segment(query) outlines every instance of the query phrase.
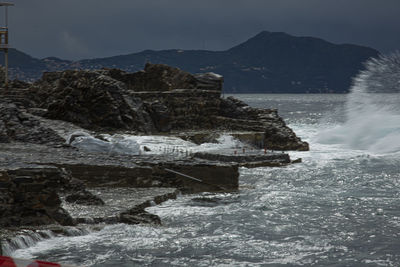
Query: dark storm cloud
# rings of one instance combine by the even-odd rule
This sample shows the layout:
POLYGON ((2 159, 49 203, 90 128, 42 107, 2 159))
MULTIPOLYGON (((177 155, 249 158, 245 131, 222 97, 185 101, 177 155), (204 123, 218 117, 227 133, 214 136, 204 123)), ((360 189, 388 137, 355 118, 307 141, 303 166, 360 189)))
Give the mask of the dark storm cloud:
POLYGON ((242 42, 263 30, 274 31, 282 31, 298 36, 315 36, 337 43, 354 43, 374 47, 385 53, 400 48, 400 15, 400 0, 204 0, 198 1, 182 0, 39 0, 15 0, 16 7, 10 8, 11 43, 17 48, 37 57, 55 56, 72 59, 109 56, 141 51, 147 49, 166 49, 170 48, 224 50, 242 42))

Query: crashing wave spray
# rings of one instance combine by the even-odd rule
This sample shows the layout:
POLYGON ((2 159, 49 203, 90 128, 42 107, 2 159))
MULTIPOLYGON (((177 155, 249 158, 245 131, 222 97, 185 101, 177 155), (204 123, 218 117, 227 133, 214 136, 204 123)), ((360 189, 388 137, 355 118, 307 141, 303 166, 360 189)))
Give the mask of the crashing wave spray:
POLYGON ((339 143, 353 149, 367 150, 371 152, 382 153, 395 152, 400 151, 400 53, 397 52, 390 55, 383 55, 377 58, 371 59, 365 63, 365 70, 354 78, 352 87, 346 103, 346 122, 342 125, 330 130, 320 133, 318 141, 322 143, 339 143))

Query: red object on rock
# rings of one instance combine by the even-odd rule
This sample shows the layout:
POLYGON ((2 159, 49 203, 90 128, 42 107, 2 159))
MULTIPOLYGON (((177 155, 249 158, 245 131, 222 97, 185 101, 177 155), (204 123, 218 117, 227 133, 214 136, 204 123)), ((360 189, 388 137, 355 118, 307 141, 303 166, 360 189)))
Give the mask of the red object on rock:
POLYGON ((3 267, 17 267, 14 263, 13 259, 9 257, 1 256, 0 257, 0 266, 3 267))
POLYGON ((4 256, 0 256, 0 267, 62 267, 62 265, 55 263, 48 262, 37 260, 30 260, 14 259, 10 257, 4 256))

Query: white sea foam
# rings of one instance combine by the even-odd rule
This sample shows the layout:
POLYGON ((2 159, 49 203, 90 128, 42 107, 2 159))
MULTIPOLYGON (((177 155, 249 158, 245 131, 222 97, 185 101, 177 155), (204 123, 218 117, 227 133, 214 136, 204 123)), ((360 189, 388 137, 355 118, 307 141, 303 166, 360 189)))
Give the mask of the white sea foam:
MULTIPOLYGON (((121 140, 130 141, 139 145, 142 153, 151 154, 177 154, 181 153, 185 154, 186 152, 191 153, 225 149, 231 148, 242 147, 245 145, 230 135, 224 134, 216 139, 217 143, 205 143, 198 145, 192 142, 184 140, 178 137, 168 136, 146 136, 124 135, 120 136, 121 140), (145 146, 151 150, 149 151, 144 151, 145 146)), ((104 136, 107 140, 111 141, 116 138, 113 136, 104 136)))
POLYGON ((317 141, 326 144, 341 144, 351 149, 364 150, 374 153, 387 153, 400 151, 400 53, 396 53, 386 56, 382 56, 376 59, 372 59, 365 64, 366 70, 361 72, 354 80, 354 83, 348 96, 346 108, 347 118, 346 123, 327 130, 321 131, 318 136, 317 141))
MULTIPOLYGON (((318 124, 303 120, 295 121, 290 126, 303 139, 310 143, 311 150, 306 152, 290 152, 291 158, 302 157, 303 163, 280 168, 240 168, 241 189, 237 193, 185 195, 157 206, 150 207, 146 210, 159 216, 164 224, 160 227, 118 224, 106 226, 101 230, 79 237, 58 237, 42 241, 31 247, 15 251, 12 255, 25 258, 37 258, 89 266, 141 266, 145 265, 164 266, 203 266, 316 265, 338 265, 376 264, 384 260, 390 265, 399 265, 398 254, 398 236, 400 224, 399 212, 392 208, 399 206, 398 196, 399 180, 398 168, 400 152, 380 155, 343 146, 340 142, 334 144, 315 142, 322 129, 332 127, 332 119, 318 124)), ((175 149, 186 146, 194 151, 238 146, 231 136, 220 137, 219 142, 199 145, 177 138, 157 136, 123 136, 137 142, 141 147, 148 146, 152 151, 145 153, 161 153, 164 148, 175 149)), ((321 104, 318 108, 325 111, 327 106, 321 104)), ((322 95, 324 99, 332 99, 330 95, 322 95)), ((308 96, 302 96, 309 102, 308 96)))

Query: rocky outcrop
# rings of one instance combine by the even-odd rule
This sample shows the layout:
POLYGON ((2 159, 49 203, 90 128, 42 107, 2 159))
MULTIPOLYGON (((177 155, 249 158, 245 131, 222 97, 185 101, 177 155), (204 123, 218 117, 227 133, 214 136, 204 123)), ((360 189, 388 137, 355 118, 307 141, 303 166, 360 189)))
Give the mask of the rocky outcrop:
POLYGON ((252 108, 242 101, 239 100, 232 97, 230 97, 221 100, 220 116, 219 121, 230 129, 239 129, 245 131, 264 132, 264 140, 260 145, 264 148, 275 150, 297 150, 304 151, 309 150, 309 146, 307 142, 302 142, 300 138, 298 138, 291 128, 288 127, 284 121, 278 114, 276 109, 266 109, 252 108))
POLYGON ((65 169, 61 169, 53 166, 31 166, 33 167, 12 168, 0 170, 0 226, 5 227, 32 226, 53 224, 68 225, 75 225, 74 219, 62 208, 61 203, 60 194, 66 196, 71 202, 80 204, 91 205, 103 205, 104 203, 100 198, 87 191, 83 182, 71 176, 65 169))
POLYGON ((59 119, 75 123, 83 127, 93 129, 133 129, 142 132, 149 132, 152 128, 152 124, 150 118, 147 113, 143 108, 143 102, 139 99, 125 97, 126 85, 122 82, 114 79, 107 75, 108 71, 72 71, 45 73, 40 81, 33 86, 32 90, 39 107, 48 109, 44 116, 51 119, 59 119))
POLYGON ((180 69, 161 64, 153 64, 147 63, 143 71, 133 73, 129 73, 116 69, 109 69, 104 71, 104 74, 113 78, 126 84, 128 89, 136 92, 147 91, 170 91, 174 89, 194 89, 213 90, 222 91, 222 77, 215 74, 208 73, 193 75, 187 72, 181 71, 180 69))
POLYGON ((31 143, 45 144, 59 144, 65 142, 62 138, 52 130, 42 126, 39 120, 30 114, 20 109, 13 103, 9 103, 0 101, 0 143, 3 143, 15 141, 31 143))
POLYGON ((4 171, 0 171, 0 225, 3 227, 14 227, 32 225, 58 224, 65 225, 74 225, 73 220, 65 210, 60 207, 61 201, 56 192, 66 183, 67 179, 63 173, 56 168, 46 168, 34 169, 30 168, 28 169, 21 169, 4 171))
POLYGON ((72 122, 89 129, 104 131, 116 131, 127 130, 131 132, 154 134, 163 133, 178 133, 184 131, 250 131, 264 134, 263 146, 277 150, 308 150, 308 144, 300 140, 278 115, 276 110, 251 108, 246 104, 231 97, 225 99, 221 97, 223 78, 219 75, 211 73, 198 74, 194 75, 178 69, 160 64, 146 64, 145 70, 134 73, 129 73, 115 69, 107 69, 91 71, 87 70, 81 70, 45 73, 42 78, 31 88, 32 98, 36 100, 38 107, 46 109, 45 117, 72 122))
MULTIPOLYGON (((72 148, 56 147, 50 147, 43 145, 29 145, 12 143, 0 145, 0 169, 21 168, 28 166, 52 165, 65 170, 73 177, 84 182, 87 187, 111 186, 122 187, 174 187, 189 192, 214 191, 222 186, 228 190, 237 190, 239 173, 237 164, 221 163, 191 158, 190 154, 185 158, 177 158, 167 155, 110 155, 106 153, 93 153, 81 151, 72 148), (201 179, 204 183, 190 180, 180 175, 166 171, 166 168, 201 179)), ((67 186, 71 184, 75 187, 68 187, 69 191, 77 193, 81 182, 71 179, 67 186)))
POLYGON ((186 129, 194 127, 201 128, 212 128, 207 123, 209 114, 216 114, 219 106, 219 99, 222 88, 222 76, 210 73, 195 75, 161 64, 156 65, 146 64, 145 70, 135 73, 129 73, 115 69, 109 69, 94 71, 70 71, 47 73, 33 86, 33 96, 40 107, 48 110, 45 116, 52 119, 59 119, 72 122, 89 129, 128 130, 147 133, 168 132, 174 129, 186 129), (186 90, 174 90, 182 88, 186 90), (205 121, 199 124, 201 120, 205 121))

